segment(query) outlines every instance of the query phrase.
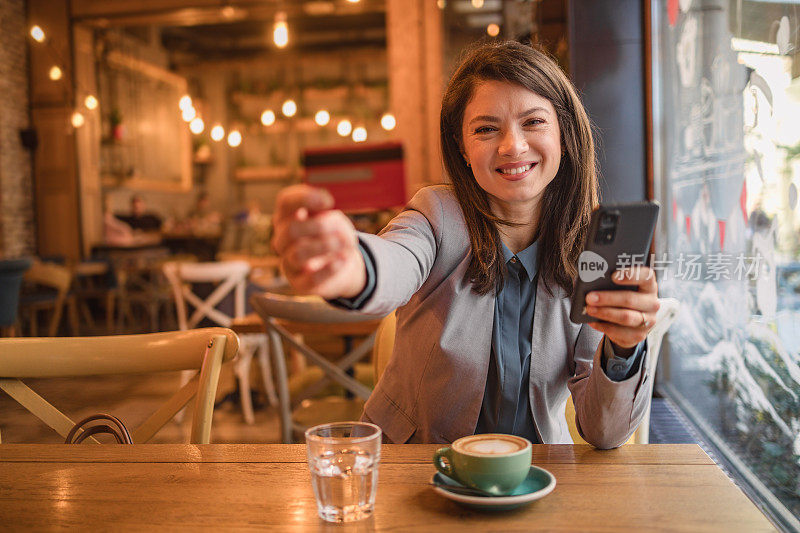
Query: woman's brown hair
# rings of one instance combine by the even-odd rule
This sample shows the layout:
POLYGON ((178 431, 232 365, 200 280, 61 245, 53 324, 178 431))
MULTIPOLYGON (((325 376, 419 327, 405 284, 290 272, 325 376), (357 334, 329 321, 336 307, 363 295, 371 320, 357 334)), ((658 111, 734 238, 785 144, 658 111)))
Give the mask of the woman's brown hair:
POLYGON ((451 180, 466 221, 470 238, 472 256, 466 275, 476 292, 483 294, 502 287, 506 272, 497 225, 514 225, 492 214, 488 195, 478 184, 462 156, 462 123, 465 109, 479 83, 492 80, 517 84, 549 100, 555 109, 561 134, 563 157, 556 176, 546 188, 542 200, 538 230, 538 270, 552 295, 551 284, 561 286, 568 295, 572 293, 577 260, 582 248, 591 212, 598 202, 595 153, 590 121, 574 87, 555 62, 543 52, 514 41, 481 44, 467 51, 461 63, 451 78, 444 95, 440 118, 440 138, 445 169, 451 180))

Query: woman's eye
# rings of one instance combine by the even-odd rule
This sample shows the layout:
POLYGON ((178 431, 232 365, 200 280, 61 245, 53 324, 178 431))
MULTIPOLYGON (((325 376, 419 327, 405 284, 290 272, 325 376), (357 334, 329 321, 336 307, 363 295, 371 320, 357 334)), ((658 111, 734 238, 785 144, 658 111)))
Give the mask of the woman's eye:
POLYGON ((491 126, 483 126, 475 129, 475 133, 479 134, 488 133, 495 131, 497 129, 491 126))
POLYGON ((535 119, 530 119, 525 122, 526 127, 527 126, 535 126, 546 123, 543 119, 537 119, 539 118, 535 119))

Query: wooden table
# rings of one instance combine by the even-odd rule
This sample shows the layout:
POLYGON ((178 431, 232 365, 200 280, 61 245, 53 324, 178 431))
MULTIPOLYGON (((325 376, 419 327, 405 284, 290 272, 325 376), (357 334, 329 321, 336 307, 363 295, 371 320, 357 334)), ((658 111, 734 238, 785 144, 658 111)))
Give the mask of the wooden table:
POLYGON ((697 445, 628 445, 613 451, 599 451, 584 445, 534 445, 533 462, 549 470, 558 480, 553 494, 512 512, 491 513, 471 511, 439 496, 427 484, 434 472, 431 460, 435 445, 383 445, 376 505, 372 518, 345 526, 328 524, 318 519, 303 445, 25 445, 5 444, 0 447, 0 515, 3 529, 19 530, 64 528, 92 530, 221 530, 266 528, 278 530, 511 531, 632 531, 652 530, 701 531, 774 531, 773 526, 697 445))

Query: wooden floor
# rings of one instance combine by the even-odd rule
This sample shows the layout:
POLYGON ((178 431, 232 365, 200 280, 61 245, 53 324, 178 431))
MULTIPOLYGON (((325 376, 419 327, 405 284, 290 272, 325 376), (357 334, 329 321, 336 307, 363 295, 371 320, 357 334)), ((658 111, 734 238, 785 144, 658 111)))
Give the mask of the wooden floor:
MULTIPOLYGON (((26 384, 75 421, 94 413, 105 412, 120 417, 128 427, 134 427, 141 423, 173 393, 179 389, 180 373, 167 373, 158 375, 136 376, 119 376, 73 379, 25 380, 26 384)), ((275 407, 265 405, 255 411, 255 423, 249 426, 244 423, 240 408, 231 401, 225 401, 215 409, 211 437, 213 443, 280 443, 279 421, 275 407)), ((4 393, 0 391, 0 435, 3 443, 54 443, 63 442, 63 438, 32 415, 4 393)), ((191 423, 190 410, 182 423, 170 422, 149 442, 158 443, 188 443, 191 423)), ((221 375, 218 399, 235 390, 235 382, 232 373, 229 369, 221 375)), ((252 376, 258 376, 255 367, 252 376)))

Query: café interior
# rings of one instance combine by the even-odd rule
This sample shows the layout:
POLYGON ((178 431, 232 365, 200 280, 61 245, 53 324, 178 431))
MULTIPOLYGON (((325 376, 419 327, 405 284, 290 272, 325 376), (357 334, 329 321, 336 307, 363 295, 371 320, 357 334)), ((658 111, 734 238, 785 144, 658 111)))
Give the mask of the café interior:
POLYGON ((465 49, 478 42, 516 40, 546 50, 576 87, 594 128, 602 204, 656 201, 661 207, 646 260, 657 276, 660 307, 655 326, 647 335, 652 398, 631 440, 615 450, 596 450, 582 439, 571 398, 564 409, 574 444, 533 444, 533 463, 549 471, 551 484, 507 504, 470 503, 435 485, 433 454, 439 444, 384 444, 367 529, 596 530, 644 529, 725 531, 800 530, 800 4, 790 0, 0 0, 0 483, 0 514, 12 529, 108 528, 115 523, 126 529, 317 529, 323 525, 306 465, 305 431, 315 425, 357 420, 392 356, 396 317, 357 314, 296 291, 287 281, 271 238, 278 192, 299 183, 327 190, 358 231, 376 235, 421 188, 449 182, 442 162, 439 115, 445 86, 465 49), (104 435, 73 428, 94 413, 107 413, 104 435), (66 442, 94 441, 102 446, 66 446, 66 442))

